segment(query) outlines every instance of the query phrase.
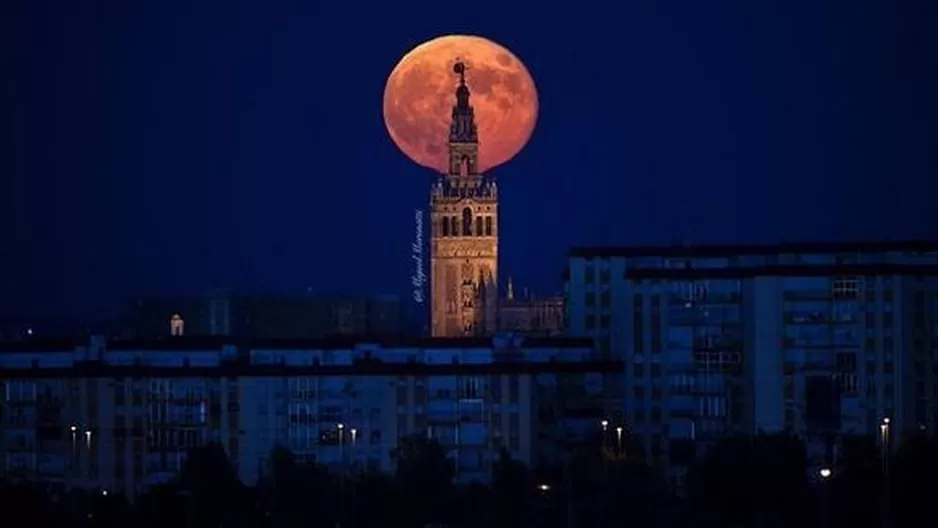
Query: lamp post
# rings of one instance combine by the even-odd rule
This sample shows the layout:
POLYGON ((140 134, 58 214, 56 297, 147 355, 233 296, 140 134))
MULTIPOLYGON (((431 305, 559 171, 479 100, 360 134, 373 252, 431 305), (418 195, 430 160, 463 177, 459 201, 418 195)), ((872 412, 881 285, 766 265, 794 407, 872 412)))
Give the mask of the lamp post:
POLYGON ((617 441, 617 449, 619 454, 621 454, 622 450, 622 439, 623 427, 619 426, 616 427, 617 441))
POLYGON ((606 436, 608 431, 609 421, 605 419, 600 421, 601 431, 601 440, 600 447, 601 445, 601 450, 605 450, 607 445, 607 440, 606 436))
POLYGON ((72 478, 74 478, 77 471, 78 462, 77 443, 77 438, 78 426, 73 423, 69 428, 71 435, 71 448, 70 455, 72 478))
POLYGON ((543 483, 536 486, 539 498, 536 510, 537 516, 537 525, 542 526, 546 526, 550 517, 550 509, 552 501, 550 492, 551 486, 545 483, 543 483))
POLYGON ((345 480, 346 476, 344 471, 345 467, 344 448, 344 423, 337 423, 337 430, 340 453, 340 463, 343 470, 339 476, 340 480, 339 485, 339 518, 336 523, 336 527, 340 528, 344 519, 344 507, 345 499, 344 495, 345 489, 345 480))
POLYGON ((881 493, 881 525, 885 528, 889 526, 889 503, 890 483, 889 466, 891 421, 888 416, 883 418, 880 424, 881 445, 882 453, 882 465, 883 481, 881 493))
POLYGON ((821 488, 822 510, 822 527, 827 528, 830 524, 830 498, 829 483, 833 473, 831 469, 827 467, 822 467, 819 472, 821 488))

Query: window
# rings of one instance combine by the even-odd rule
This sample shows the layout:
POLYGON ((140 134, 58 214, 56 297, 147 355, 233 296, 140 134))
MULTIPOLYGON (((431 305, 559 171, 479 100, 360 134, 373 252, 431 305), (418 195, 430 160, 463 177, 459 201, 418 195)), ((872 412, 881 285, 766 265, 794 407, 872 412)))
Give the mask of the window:
POLYGON ((611 295, 608 290, 604 291, 600 294, 600 307, 608 309, 611 305, 611 295))
POLYGON ((481 216, 477 216, 476 219, 476 236, 483 236, 483 221, 481 216))
POLYGON ((441 219, 442 235, 445 237, 449 236, 449 223, 448 219, 445 217, 441 219))
POLYGON ((883 315, 883 326, 887 328, 891 328, 893 326, 894 320, 893 313, 891 312, 884 312, 883 315))
POLYGON ((644 339, 643 320, 643 316, 641 312, 634 312, 633 319, 633 342, 634 352, 639 353, 644 352, 644 339))
POLYGON ((463 228, 462 232, 463 236, 472 236, 472 213, 471 209, 467 207, 463 211, 463 216, 462 220, 463 228))
POLYGON ((659 354, 662 352, 661 333, 661 318, 659 312, 656 311, 651 314, 651 350, 653 354, 659 354))
POLYGON ((170 320, 170 326, 171 336, 182 336, 184 333, 184 321, 179 314, 174 314, 170 320))
POLYGON ((833 279, 832 284, 832 294, 835 299, 858 299, 861 291, 861 279, 854 277, 842 277, 833 279))
POLYGON ((492 218, 491 216, 487 216, 486 218, 485 216, 485 235, 488 236, 492 236, 493 232, 492 225, 492 218))

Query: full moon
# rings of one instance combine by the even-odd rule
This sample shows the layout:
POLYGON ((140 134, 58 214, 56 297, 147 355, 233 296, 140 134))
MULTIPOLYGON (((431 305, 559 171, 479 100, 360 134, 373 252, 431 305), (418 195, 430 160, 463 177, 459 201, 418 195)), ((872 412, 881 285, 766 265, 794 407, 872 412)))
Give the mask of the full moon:
POLYGON ((406 54, 393 69, 386 83, 383 101, 383 117, 390 137, 405 155, 419 165, 444 173, 448 170, 448 138, 458 76, 453 73, 453 65, 460 60, 466 65, 466 83, 471 91, 470 102, 474 110, 479 139, 479 170, 484 171, 507 162, 519 153, 531 137, 538 117, 538 97, 533 79, 524 64, 508 49, 490 40, 477 36, 451 35, 436 38, 418 46, 406 54))

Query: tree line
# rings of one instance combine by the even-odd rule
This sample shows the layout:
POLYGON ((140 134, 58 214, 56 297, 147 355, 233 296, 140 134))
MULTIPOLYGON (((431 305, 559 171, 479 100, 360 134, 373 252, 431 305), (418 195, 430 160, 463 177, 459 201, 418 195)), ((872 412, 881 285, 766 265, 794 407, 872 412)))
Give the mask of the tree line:
POLYGON ((63 490, 36 483, 4 482, 0 491, 0 506, 9 525, 124 527, 327 527, 442 526, 453 527, 651 527, 880 527, 901 528, 931 524, 933 500, 938 496, 938 442, 922 430, 909 435, 887 458, 874 437, 841 437, 838 461, 821 474, 810 468, 803 441, 793 435, 783 434, 728 438, 716 444, 690 470, 682 490, 673 490, 665 473, 640 458, 596 448, 580 449, 557 466, 530 468, 503 453, 494 464, 491 484, 454 484, 455 470, 439 443, 421 436, 407 437, 395 452, 396 472, 388 474, 369 469, 337 472, 321 466, 300 464, 288 450, 277 447, 271 455, 269 469, 254 487, 241 484, 221 445, 212 444, 193 449, 173 482, 152 487, 133 501, 107 490, 63 490))

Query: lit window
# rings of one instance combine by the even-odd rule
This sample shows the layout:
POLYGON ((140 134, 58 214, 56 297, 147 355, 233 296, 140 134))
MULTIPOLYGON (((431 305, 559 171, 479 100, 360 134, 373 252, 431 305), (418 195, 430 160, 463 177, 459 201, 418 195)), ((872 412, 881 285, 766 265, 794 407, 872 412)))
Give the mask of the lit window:
POLYGON ((832 282, 832 294, 835 299, 851 299, 859 297, 861 286, 861 279, 854 277, 841 277, 839 278, 835 278, 832 282))
POLYGON ((184 321, 179 314, 174 314, 170 320, 170 328, 172 336, 182 336, 184 333, 184 321))

